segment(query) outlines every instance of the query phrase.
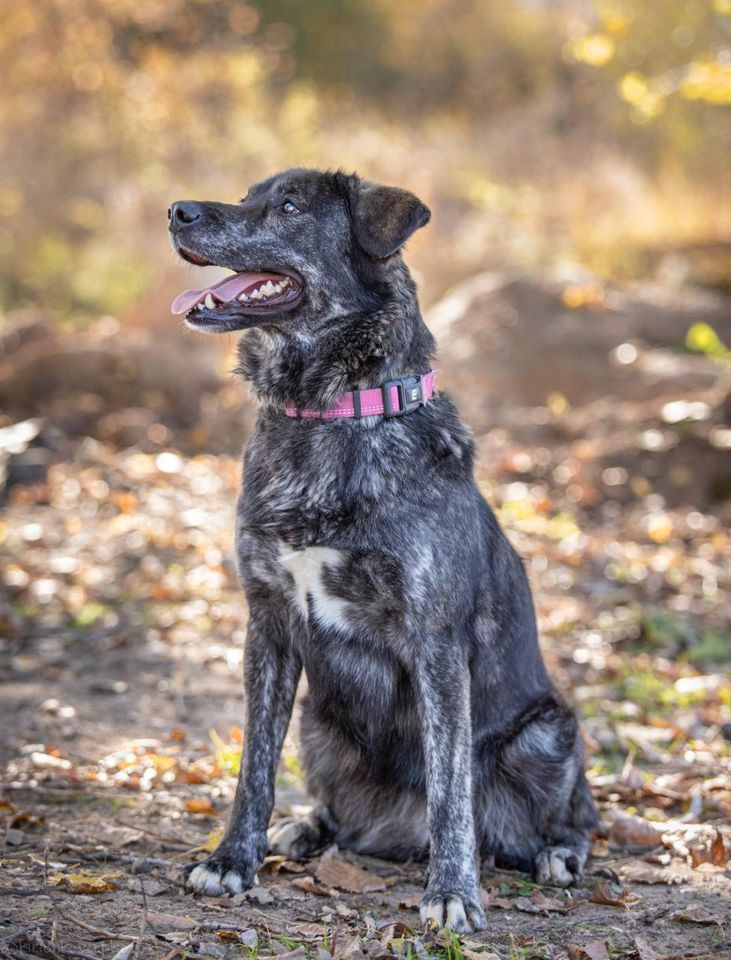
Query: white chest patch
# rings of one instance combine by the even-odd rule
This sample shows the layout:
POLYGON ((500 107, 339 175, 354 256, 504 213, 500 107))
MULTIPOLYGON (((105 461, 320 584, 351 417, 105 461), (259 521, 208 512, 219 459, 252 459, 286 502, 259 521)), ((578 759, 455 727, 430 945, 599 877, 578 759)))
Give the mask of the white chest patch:
POLYGON ((322 577, 324 568, 336 569, 344 561, 344 554, 340 551, 326 547, 309 547, 294 551, 288 546, 280 544, 280 561, 284 570, 294 578, 295 590, 294 600, 306 620, 311 615, 324 626, 333 627, 344 630, 348 629, 348 606, 347 602, 328 593, 322 581, 322 577))

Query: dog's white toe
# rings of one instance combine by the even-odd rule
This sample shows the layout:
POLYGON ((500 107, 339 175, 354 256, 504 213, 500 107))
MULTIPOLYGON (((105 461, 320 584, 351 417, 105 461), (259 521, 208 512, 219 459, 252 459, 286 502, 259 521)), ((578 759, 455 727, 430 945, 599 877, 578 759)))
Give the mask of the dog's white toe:
POLYGON ((252 884, 246 884, 242 875, 238 870, 229 868, 225 865, 218 866, 213 863, 200 863, 193 868, 187 878, 187 887, 194 892, 210 896, 231 895, 236 895, 245 891, 250 886, 258 884, 255 876, 252 884))
POLYGON ((300 819, 289 817, 278 822, 267 831, 267 838, 269 850, 274 854, 290 857, 296 845, 307 829, 307 825, 300 819))
POLYGON ((547 847, 537 855, 535 863, 536 880, 540 883, 563 887, 567 887, 579 880, 581 873, 579 859, 576 852, 570 848, 557 846, 558 847, 547 847))
POLYGON ((220 872, 209 868, 204 864, 199 864, 193 869, 188 877, 187 882, 188 887, 198 893, 209 895, 220 895, 226 892, 220 872))
POLYGON ((457 894, 447 894, 445 895, 426 895, 422 901, 420 911, 421 919, 424 924, 434 922, 440 927, 445 927, 457 933, 466 933, 484 928, 486 924, 484 913, 481 906, 469 901, 457 894))

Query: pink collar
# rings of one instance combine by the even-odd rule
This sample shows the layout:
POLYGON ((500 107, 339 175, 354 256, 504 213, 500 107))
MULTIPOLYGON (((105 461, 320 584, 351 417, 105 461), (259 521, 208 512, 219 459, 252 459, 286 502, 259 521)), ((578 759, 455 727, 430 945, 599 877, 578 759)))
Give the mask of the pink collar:
POLYGON ((406 377, 388 382, 376 388, 353 391, 343 394, 329 410, 320 411, 305 407, 299 409, 290 403, 285 405, 286 416, 296 418, 311 418, 328 420, 340 418, 359 418, 368 416, 383 415, 387 417, 397 417, 414 411, 431 399, 434 393, 437 370, 433 370, 415 377, 406 377))

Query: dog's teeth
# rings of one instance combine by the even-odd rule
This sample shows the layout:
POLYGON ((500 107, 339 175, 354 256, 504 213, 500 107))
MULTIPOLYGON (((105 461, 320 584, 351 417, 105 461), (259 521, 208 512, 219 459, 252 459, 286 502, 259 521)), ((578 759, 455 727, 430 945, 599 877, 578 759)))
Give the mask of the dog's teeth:
POLYGON ((206 308, 211 309, 215 309, 216 304, 210 292, 206 296, 204 302, 206 308))
POLYGON ((260 299, 262 295, 260 290, 256 289, 250 295, 252 299, 260 299))
POLYGON ((196 304, 196 309, 200 311, 202 311, 204 308, 204 304, 203 302, 196 304))
POLYGON ((248 301, 249 299, 249 295, 245 293, 242 293, 238 298, 239 301, 244 302, 248 301))

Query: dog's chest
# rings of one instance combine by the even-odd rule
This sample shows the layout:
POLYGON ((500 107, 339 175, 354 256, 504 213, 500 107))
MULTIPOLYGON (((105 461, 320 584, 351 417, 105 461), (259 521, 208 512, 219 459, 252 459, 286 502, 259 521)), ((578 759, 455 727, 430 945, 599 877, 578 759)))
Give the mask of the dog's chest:
POLYGON ((282 582, 288 598, 312 629, 345 635, 374 633, 386 637, 402 628, 407 602, 404 580, 400 566, 393 558, 380 554, 318 546, 295 549, 280 541, 278 551, 282 582))
POLYGON ((295 550, 282 543, 278 551, 288 600, 308 624, 304 636, 292 638, 299 647, 309 684, 310 693, 319 710, 332 711, 335 707, 358 721, 363 730, 380 728, 392 714, 403 686, 398 654, 403 638, 407 601, 399 571, 389 558, 373 554, 316 546, 295 550))
POLYGON ((342 570, 347 561, 347 552, 327 547, 315 546, 295 550, 283 543, 279 544, 279 562, 284 575, 285 588, 290 600, 305 619, 332 629, 351 632, 357 613, 333 586, 332 579, 333 572, 342 570))

